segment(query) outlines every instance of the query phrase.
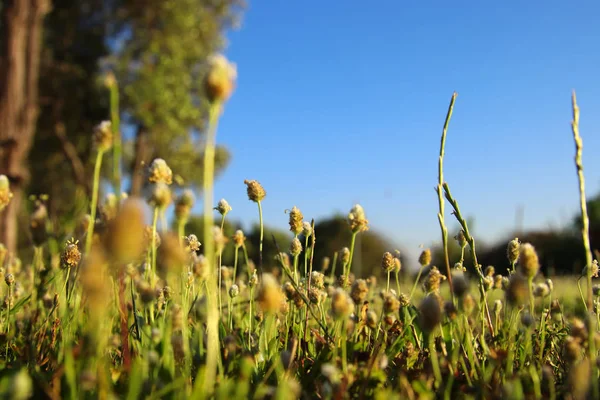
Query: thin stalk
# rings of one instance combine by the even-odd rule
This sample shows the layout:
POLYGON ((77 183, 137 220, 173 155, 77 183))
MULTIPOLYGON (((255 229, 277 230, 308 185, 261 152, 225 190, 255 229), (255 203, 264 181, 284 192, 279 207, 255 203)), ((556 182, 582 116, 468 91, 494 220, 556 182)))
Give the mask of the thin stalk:
POLYGON ((233 279, 234 284, 236 281, 237 272, 238 260, 239 247, 236 246, 235 248, 234 255, 234 262, 233 279))
POLYGON ((344 274, 347 278, 348 277, 350 272, 351 272, 352 267, 353 257, 355 245, 355 241, 357 233, 353 231, 351 239, 350 252, 350 257, 346 267, 345 268, 344 274))
POLYGON ((335 252, 334 255, 332 264, 332 268, 330 276, 332 282, 335 276, 335 272, 337 264, 338 252, 335 252))
POLYGON ((435 349, 434 341, 434 337, 432 334, 428 334, 428 345, 430 358, 434 374, 435 380, 435 387, 438 388, 442 383, 442 377, 438 357, 437 353, 435 349))
POLYGON ((409 296, 409 302, 411 301, 415 292, 416 288, 418 284, 423 271, 425 267, 426 266, 421 266, 418 273, 417 277, 413 284, 410 295, 409 296))
MULTIPOLYGON (((589 235, 589 221, 585 191, 585 182, 583 170, 582 153, 583 143, 579 131, 579 108, 577 104, 575 91, 573 91, 572 96, 573 119, 571 125, 576 149, 575 158, 575 162, 579 184, 579 196, 581 212, 581 233, 586 255, 587 301, 587 309, 591 310, 593 306, 592 271, 592 254, 589 235)), ((598 366, 594 361, 597 357, 594 337, 596 332, 591 322, 589 326, 588 344, 589 358, 592 365, 592 376, 598 377, 598 366)), ((599 398, 598 379, 593 379, 592 388, 593 398, 599 398)), ((590 315, 590 320, 594 317, 590 315)))
POLYGON ((448 231, 444 219, 444 206, 445 204, 443 196, 443 185, 444 181, 443 168, 443 163, 447 130, 452 114, 457 94, 455 91, 451 98, 443 128, 441 139, 438 163, 438 183, 437 190, 439 207, 438 218, 442 234, 442 239, 447 276, 449 286, 452 299, 454 303, 454 293, 453 289, 448 250, 448 231))
POLYGON ((117 196, 121 196, 121 165, 120 167, 122 148, 122 144, 120 128, 119 103, 119 89, 115 79, 110 86, 110 101, 111 123, 113 134, 113 176, 116 194, 117 196))
POLYGON ((390 293, 389 292, 390 282, 390 277, 391 271, 388 271, 387 274, 387 281, 386 292, 390 293))
MULTIPOLYGON (((443 188, 445 193, 445 197, 452 206, 454 215, 461 226, 466 240, 470 247, 475 269, 479 278, 479 290, 482 297, 485 295, 485 290, 483 280, 484 277, 481 269, 481 265, 478 263, 475 244, 475 240, 470 233, 468 227, 467 223, 460 211, 457 201, 452 196, 447 183, 443 183, 443 188)), ((488 305, 486 301, 485 305, 486 317, 489 329, 492 336, 495 336, 488 305)))
POLYGON ((307 273, 308 267, 308 242, 309 236, 307 235, 305 239, 304 254, 304 269, 305 277, 307 277, 308 271, 307 273))
POLYGON ((200 376, 200 371, 196 380, 197 384, 195 389, 199 389, 199 384, 203 381, 203 391, 211 395, 214 390, 216 375, 220 357, 218 323, 219 325, 219 311, 217 301, 217 280, 214 271, 215 262, 214 239, 212 234, 213 220, 213 189, 216 130, 221 107, 221 103, 215 103, 209 109, 209 119, 204 158, 203 181, 204 211, 203 215, 204 221, 204 243, 205 255, 209 269, 209 275, 207 279, 207 289, 209 293, 207 300, 207 331, 208 335, 207 346, 206 367, 204 371, 204 376, 200 376))
POLYGON ((158 207, 155 207, 154 209, 152 227, 151 250, 151 261, 152 281, 153 283, 156 275, 156 262, 157 252, 156 243, 157 227, 157 223, 159 211, 158 207))
POLYGON ((264 232, 263 219, 263 215, 261 201, 258 201, 257 204, 258 204, 259 216, 260 233, 259 254, 259 272, 262 277, 263 251, 263 240, 264 232))
POLYGON ((89 254, 91 248, 94 229, 96 217, 96 213, 98 198, 98 194, 102 159, 104 152, 103 150, 98 150, 97 157, 95 162, 94 175, 92 194, 91 206, 90 217, 91 215, 90 221, 87 232, 85 249, 85 253, 89 254))
POLYGON ((535 301, 533 290, 533 277, 529 277, 528 280, 529 297, 530 305, 530 314, 532 318, 534 317, 535 301))

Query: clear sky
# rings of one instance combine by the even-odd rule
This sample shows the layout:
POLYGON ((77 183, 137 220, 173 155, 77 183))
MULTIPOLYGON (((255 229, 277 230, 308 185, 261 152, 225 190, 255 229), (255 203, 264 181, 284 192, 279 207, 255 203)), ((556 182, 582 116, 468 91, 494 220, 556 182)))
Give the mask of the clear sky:
POLYGON ((524 205, 524 229, 564 226, 578 209, 577 180, 573 161, 574 147, 571 129, 571 90, 576 89, 581 113, 581 132, 584 142, 584 162, 589 196, 600 191, 600 134, 600 2, 592 1, 422 2, 394 1, 367 2, 349 1, 249 1, 240 29, 228 35, 227 56, 238 66, 238 84, 221 121, 217 140, 232 150, 232 162, 215 186, 215 198, 226 198, 233 208, 231 216, 248 225, 257 220, 256 205, 247 200, 243 179, 259 179, 268 193, 263 205, 266 224, 287 229, 285 209, 297 205, 307 218, 324 218, 335 212, 346 212, 357 202, 364 207, 373 229, 382 232, 408 254, 418 255, 420 244, 429 246, 441 240, 437 220, 437 161, 441 128, 453 90, 459 94, 448 134, 444 175, 464 214, 475 218, 475 236, 486 242, 504 237, 515 225, 516 207, 524 205))

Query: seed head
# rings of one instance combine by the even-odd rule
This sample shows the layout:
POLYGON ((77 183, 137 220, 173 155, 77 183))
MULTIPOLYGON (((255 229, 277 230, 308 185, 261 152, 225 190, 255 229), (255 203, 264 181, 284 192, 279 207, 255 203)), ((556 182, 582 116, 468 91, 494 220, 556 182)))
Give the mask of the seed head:
POLYGON ((188 260, 188 255, 180 244, 179 239, 176 235, 170 232, 167 232, 162 239, 163 243, 158 249, 157 258, 157 271, 164 280, 170 271, 179 273, 188 260))
POLYGON ((494 278, 491 276, 484 276, 482 280, 484 290, 487 291, 491 290, 494 286, 494 278))
POLYGON ((456 307, 452 301, 446 301, 444 304, 444 311, 447 316, 450 320, 454 320, 456 318, 458 311, 456 307))
POLYGON ((1 176, 0 174, 0 211, 1 211, 6 207, 7 207, 11 200, 13 196, 13 194, 10 190, 10 185, 7 176, 2 174, 1 176))
POLYGON ((258 281, 258 278, 256 270, 254 270, 250 276, 248 280, 248 285, 251 289, 252 288, 257 285, 258 281))
POLYGON ((421 252, 421 253, 418 260, 420 265, 423 267, 424 267, 428 266, 431 262, 432 257, 431 255, 431 251, 430 249, 426 249, 421 252))
POLYGON ((463 262, 456 262, 454 265, 454 269, 457 271, 462 272, 466 272, 466 269, 462 263, 463 262))
POLYGON ((341 288, 337 288, 334 292, 332 297, 331 304, 331 312, 334 319, 340 319, 348 317, 352 312, 354 307, 354 303, 348 294, 345 290, 341 288))
POLYGON ((239 294, 239 289, 238 285, 234 284, 232 284, 229 290, 229 295, 232 299, 238 296, 239 294))
POLYGON ((394 257, 394 269, 395 273, 399 273, 401 271, 402 265, 401 261, 399 257, 394 257))
POLYGON ((249 200, 256 202, 262 201, 266 195, 265 190, 259 182, 255 180, 245 180, 244 182, 247 186, 247 193, 249 200))
POLYGON ((368 224, 369 222, 366 218, 365 212, 361 205, 357 204, 349 211, 348 217, 348 221, 352 232, 356 233, 369 230, 368 224))
POLYGON ((584 268, 582 272, 582 276, 587 276, 588 272, 588 270, 590 270, 590 274, 592 278, 594 278, 598 277, 599 271, 599 267, 598 262, 597 260, 593 260, 591 267, 592 268, 584 267, 584 268))
POLYGON ((81 271, 79 279, 85 294, 88 300, 88 303, 93 312, 89 314, 97 318, 106 310, 107 301, 111 294, 107 271, 107 259, 106 254, 101 246, 93 246, 89 254, 87 254, 84 262, 80 270, 81 271))
POLYGON ((381 265, 382 269, 386 272, 390 272, 394 269, 396 265, 394 260, 395 260, 394 256, 389 252, 385 252, 383 255, 381 265))
MULTIPOLYGON (((128 263, 136 260, 143 254, 147 241, 145 223, 145 212, 146 206, 144 202, 138 198, 127 198, 123 203, 114 219, 109 224, 106 235, 104 237, 105 246, 110 257, 117 263, 128 263)), ((148 235, 152 234, 151 228, 148 235)))
POLYGON ((311 287, 308 293, 308 297, 311 303, 319 305, 323 299, 324 300, 325 297, 323 295, 327 296, 326 295, 326 294, 319 289, 315 287, 311 287))
POLYGON ((313 231, 312 225, 308 221, 304 221, 302 227, 303 225, 303 229, 302 232, 304 236, 308 238, 309 237, 312 235, 313 231))
POLYGON ((325 272, 329 269, 330 264, 330 260, 331 261, 329 257, 325 256, 326 257, 323 257, 321 265, 321 269, 324 273, 325 272))
POLYGON ((245 242, 246 238, 243 232, 244 231, 237 229, 232 238, 236 249, 243 246, 245 242))
POLYGON ((152 161, 149 170, 149 175, 148 180, 152 183, 163 183, 169 186, 172 182, 173 174, 171 169, 163 158, 157 158, 152 161))
POLYGON ((311 286, 318 287, 316 288, 323 289, 324 287, 324 277, 323 273, 317 271, 313 271, 311 274, 311 286))
POLYGON ((113 135, 112 126, 110 121, 103 121, 94 128, 93 140, 95 145, 99 150, 103 152, 108 151, 112 147, 113 143, 113 135))
POLYGON ((376 313, 373 311, 369 311, 367 314, 367 319, 366 323, 369 328, 374 329, 377 327, 378 318, 376 313))
POLYGON ((343 264, 345 265, 346 264, 350 261, 350 250, 346 247, 345 247, 340 250, 339 254, 343 264))
POLYGON ((518 238, 515 238, 508 243, 507 250, 507 257, 511 265, 515 263, 518 260, 520 251, 521 244, 518 238))
POLYGON ((175 215, 178 221, 187 221, 193 207, 195 203, 195 197, 192 191, 188 189, 186 189, 176 198, 175 203, 175 215))
POLYGON ((520 246, 519 265, 521 272, 525 277, 532 278, 538 273, 540 267, 537 253, 534 247, 529 243, 525 243, 520 246))
POLYGON ((503 287, 503 282, 504 278, 502 275, 498 274, 494 277, 494 288, 497 289, 502 289, 503 287))
POLYGON ((353 301, 357 304, 362 304, 366 300, 368 293, 369 289, 367 283, 364 279, 358 279, 353 282, 351 289, 351 296, 353 301))
POLYGON ((211 103, 221 103, 227 101, 231 95, 233 91, 237 77, 237 69, 235 64, 231 63, 221 54, 213 54, 208 59, 208 64, 209 68, 204 80, 204 87, 207 98, 211 103))
POLYGON ((455 270, 452 274, 453 289, 454 293, 457 297, 461 297, 467 292, 469 288, 469 284, 463 272, 455 270))
POLYGON ((222 199, 218 202, 217 207, 213 208, 218 211, 222 216, 224 216, 233 209, 231 207, 229 204, 226 199, 222 199))
POLYGON ((78 247, 78 241, 72 239, 67 241, 66 245, 61 256, 61 265, 65 268, 75 268, 78 266, 81 259, 81 253, 78 247))
POLYGON ((204 255, 196 255, 196 253, 193 253, 192 270, 195 277, 201 279, 206 279, 209 271, 207 261, 204 255))
POLYGON ((582 348, 580 342, 573 337, 569 336, 565 339, 564 346, 564 356, 567 361, 572 363, 578 360, 581 356, 582 352, 582 348))
POLYGON ((47 208, 44 203, 40 200, 36 200, 35 205, 35 210, 31 213, 29 221, 30 230, 34 244, 39 247, 47 241, 48 237, 47 225, 48 217, 48 213, 47 208))
POLYGON ((201 246, 201 244, 198 239, 196 235, 192 234, 189 235, 184 238, 186 249, 187 250, 191 252, 195 252, 199 250, 201 246))
POLYGON ((528 293, 528 285, 527 281, 523 275, 519 272, 511 275, 509 281, 505 294, 508 302, 513 305, 518 306, 523 305, 527 301, 528 293))
POLYGON ((440 323, 442 315, 439 300, 433 295, 427 295, 422 301, 419 307, 420 315, 420 321, 423 331, 429 333, 440 323))
POLYGON ((435 292, 439 292, 441 282, 447 278, 439 272, 438 267, 432 267, 427 276, 424 283, 424 287, 427 293, 435 292))
POLYGON ((257 298, 258 303, 264 312, 277 312, 280 308, 282 301, 284 301, 284 296, 280 287, 275 277, 269 273, 263 273, 262 280, 258 289, 257 298))
POLYGON ((476 304, 474 299, 470 293, 467 293, 462 297, 461 302, 461 307, 463 311, 466 315, 470 315, 474 310, 476 304))
POLYGON ((172 200, 172 193, 169 187, 166 183, 158 182, 153 185, 150 198, 150 203, 155 207, 162 209, 166 208, 170 204, 172 200))
POLYGON ((495 269, 494 267, 490 265, 491 266, 486 267, 484 274, 487 276, 492 277, 495 275, 495 269))
POLYGON ((503 304, 501 300, 499 299, 494 302, 493 310, 496 315, 499 315, 503 307, 503 304))
POLYGON ((291 243, 290 247, 290 251, 291 255, 295 257, 299 255, 302 251, 302 245, 300 241, 297 237, 294 237, 291 243))
POLYGON ((161 243, 160 235, 158 231, 154 232, 154 239, 152 236, 152 228, 151 226, 147 226, 144 230, 144 237, 149 246, 152 246, 154 243, 154 247, 159 247, 161 243))
POLYGON ((295 235, 299 235, 303 230, 303 215, 299 209, 295 206, 289 211, 289 221, 290 231, 295 235))
POLYGON ((11 273, 9 273, 5 275, 5 282, 9 287, 13 285, 15 281, 14 275, 11 273))
POLYGON ((464 234, 464 231, 461 229, 455 237, 455 241, 456 239, 458 243, 461 248, 463 248, 467 246, 466 238, 464 234))
POLYGON ((539 283, 535 285, 534 290, 534 296, 543 298, 548 296, 551 292, 551 290, 547 283, 539 283))
POLYGON ((398 311, 400 307, 400 303, 396 296, 393 294, 388 292, 384 294, 383 301, 383 310, 385 315, 388 315, 394 313, 398 311))
POLYGON ((401 293, 398 295, 398 299, 401 307, 405 307, 409 305, 410 305, 410 301, 409 296, 403 293, 401 293))
POLYGON ((521 315, 521 322, 523 325, 524 326, 528 328, 532 326, 535 322, 535 321, 531 314, 530 313, 525 311, 521 315))

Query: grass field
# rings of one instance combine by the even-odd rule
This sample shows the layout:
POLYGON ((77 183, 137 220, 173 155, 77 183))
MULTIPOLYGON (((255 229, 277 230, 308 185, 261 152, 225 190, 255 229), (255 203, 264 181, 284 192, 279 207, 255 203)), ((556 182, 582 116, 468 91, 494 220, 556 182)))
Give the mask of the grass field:
MULTIPOLYGON (((243 231, 227 239, 222 232, 223 222, 232 208, 224 201, 214 202, 213 188, 215 132, 221 110, 232 91, 235 75, 226 59, 215 58, 205 86, 211 105, 204 162, 204 237, 183 233, 194 199, 188 192, 172 194, 173 173, 165 160, 155 159, 146 171, 151 195, 146 199, 112 196, 107 203, 97 200, 102 159, 121 155, 112 151, 113 125, 103 122, 95 133, 97 156, 90 213, 58 247, 49 245, 47 213, 42 199, 38 199, 28 226, 34 239, 33 257, 21 259, 0 247, 0 263, 4 276, 0 317, 0 392, 3 398, 138 399, 268 398, 483 399, 600 398, 598 380, 600 329, 598 289, 591 287, 599 269, 582 232, 589 262, 581 277, 558 277, 549 282, 541 275, 537 252, 529 243, 507 242, 507 260, 514 268, 506 277, 477 264, 475 241, 443 176, 444 143, 456 96, 452 97, 441 139, 438 192, 440 228, 447 246, 446 213, 450 209, 462 228, 458 243, 471 253, 476 265, 462 265, 462 260, 450 260, 432 269, 430 249, 424 249, 418 260, 422 270, 418 278, 396 280, 402 264, 394 253, 382 253, 381 266, 384 280, 352 276, 354 239, 369 228, 368 211, 357 205, 346 215, 352 239, 347 248, 334 255, 336 273, 313 271, 313 240, 299 241, 319 235, 296 207, 289 214, 290 236, 276 260, 262 260, 262 234, 258 264, 248 261, 243 231), (179 230, 172 233, 163 221, 165 208, 174 202, 179 230), (236 249, 233 267, 222 266, 220 254, 227 245, 236 249), (280 274, 264 272, 262 266, 275 261, 280 274)), ((257 180, 244 181, 249 201, 256 203, 257 216, 262 230, 262 202, 267 193, 257 180)), ((11 199, 9 183, 0 178, 0 199, 5 206, 11 199)), ((574 98, 573 133, 578 141, 578 112, 574 98)), ((584 223, 588 218, 582 205, 584 223)))

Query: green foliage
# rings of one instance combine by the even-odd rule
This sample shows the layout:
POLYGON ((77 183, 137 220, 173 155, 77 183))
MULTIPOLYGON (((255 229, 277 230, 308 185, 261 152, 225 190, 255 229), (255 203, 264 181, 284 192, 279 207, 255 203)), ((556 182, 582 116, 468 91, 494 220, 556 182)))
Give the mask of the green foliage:
MULTIPOLYGON (((34 142, 29 155, 31 178, 28 189, 29 194, 49 194, 49 213, 57 219, 57 227, 69 229, 69 224, 85 210, 93 166, 91 159, 91 138, 94 126, 108 115, 108 96, 102 84, 96 78, 99 71, 98 61, 109 53, 105 45, 103 2, 99 0, 65 0, 53 3, 53 8, 46 18, 41 58, 39 88, 40 110, 34 142)), ((27 232, 22 230, 22 236, 27 232)))
MULTIPOLYGON (((358 235, 357 239, 354 257, 353 268, 353 272, 359 277, 366 277, 371 275, 380 276, 384 276, 381 266, 382 254, 387 251, 394 253, 396 249, 401 250, 375 230, 371 229, 358 235)), ((347 219, 342 215, 336 215, 331 218, 319 221, 315 221, 315 229, 317 238, 315 246, 314 263, 314 268, 318 271, 322 259, 327 256, 333 261, 334 253, 339 251, 344 247, 348 247, 351 239, 351 233, 349 229, 347 219)), ((342 271, 339 263, 337 271, 342 271)), ((404 259, 401 254, 401 261, 404 259)))
MULTIPOLYGON (((148 133, 149 141, 143 161, 147 163, 157 157, 167 159, 173 169, 177 171, 189 185, 202 186, 202 133, 206 124, 207 102, 204 96, 202 81, 207 57, 223 47, 222 33, 238 20, 237 10, 241 4, 236 0, 188 0, 139 2, 131 0, 123 0, 117 14, 116 33, 123 38, 115 57, 115 65, 118 80, 122 89, 122 103, 126 121, 139 126, 138 135, 143 131, 148 133)), ((227 165, 230 155, 224 147, 217 147, 216 168, 217 173, 227 165)), ((134 154, 130 151, 127 166, 137 161, 134 154)))

